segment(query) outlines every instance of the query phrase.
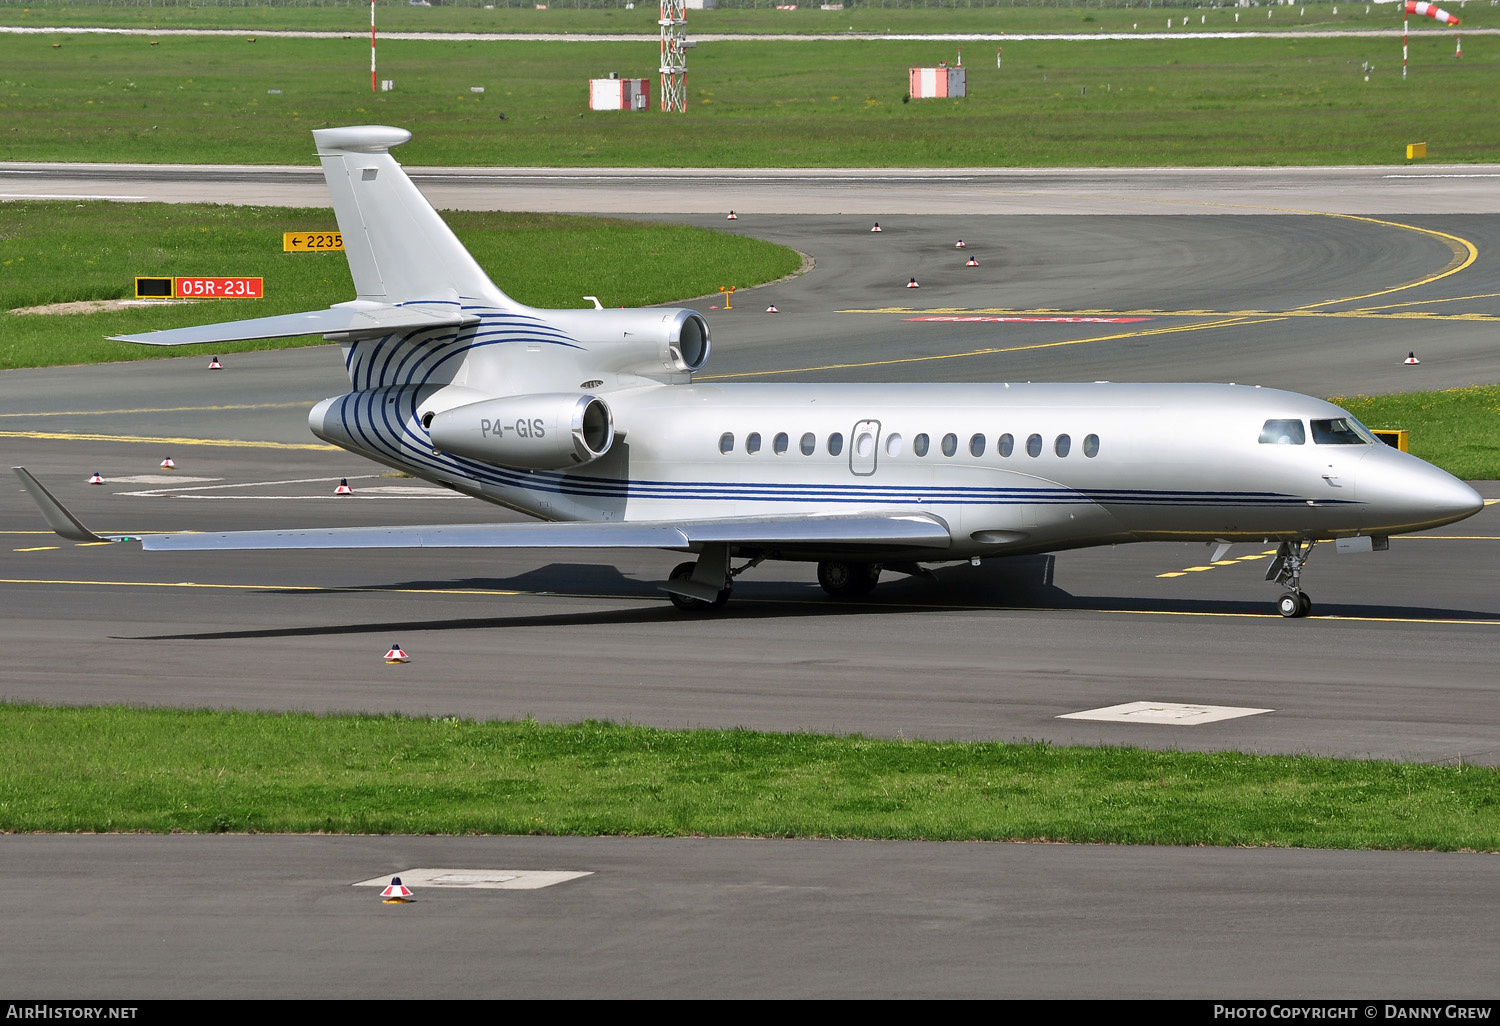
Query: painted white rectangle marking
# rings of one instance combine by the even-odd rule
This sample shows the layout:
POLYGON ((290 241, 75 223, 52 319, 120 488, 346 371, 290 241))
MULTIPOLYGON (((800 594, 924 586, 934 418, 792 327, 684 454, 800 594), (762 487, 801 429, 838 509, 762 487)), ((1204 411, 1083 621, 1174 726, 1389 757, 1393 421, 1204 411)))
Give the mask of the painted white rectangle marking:
POLYGON ((1056 718, 1119 722, 1145 723, 1168 725, 1194 725, 1272 712, 1272 709, 1212 706, 1162 702, 1133 702, 1108 707, 1061 715, 1056 718))
POLYGON ((223 478, 149 474, 128 476, 110 477, 105 480, 107 484, 191 484, 221 481, 223 478))
POLYGON ((386 887, 394 876, 399 876, 404 884, 416 892, 425 887, 437 887, 483 889, 539 889, 591 875, 591 871, 547 871, 500 869, 468 869, 415 868, 356 883, 352 886, 386 887))

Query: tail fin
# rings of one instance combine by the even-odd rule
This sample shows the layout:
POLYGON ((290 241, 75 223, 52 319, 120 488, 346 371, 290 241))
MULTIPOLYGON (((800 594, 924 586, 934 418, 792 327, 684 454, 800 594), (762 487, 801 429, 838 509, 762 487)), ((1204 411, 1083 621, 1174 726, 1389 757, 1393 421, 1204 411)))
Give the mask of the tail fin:
POLYGON ((384 126, 354 126, 314 130, 314 135, 359 300, 394 305, 456 291, 459 297, 485 300, 505 307, 520 307, 496 287, 387 151, 411 139, 410 131, 384 126))

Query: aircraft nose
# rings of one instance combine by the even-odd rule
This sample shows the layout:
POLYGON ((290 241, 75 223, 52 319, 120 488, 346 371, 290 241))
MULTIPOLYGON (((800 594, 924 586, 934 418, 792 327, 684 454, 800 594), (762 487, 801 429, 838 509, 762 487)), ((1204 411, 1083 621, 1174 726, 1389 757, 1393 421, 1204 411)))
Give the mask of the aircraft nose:
POLYGON ((1377 449, 1377 458, 1366 462, 1361 469, 1359 485, 1361 498, 1366 502, 1368 528, 1374 530, 1411 531, 1454 522, 1473 515, 1483 509, 1484 499, 1469 485, 1437 467, 1393 450, 1382 453, 1377 449))

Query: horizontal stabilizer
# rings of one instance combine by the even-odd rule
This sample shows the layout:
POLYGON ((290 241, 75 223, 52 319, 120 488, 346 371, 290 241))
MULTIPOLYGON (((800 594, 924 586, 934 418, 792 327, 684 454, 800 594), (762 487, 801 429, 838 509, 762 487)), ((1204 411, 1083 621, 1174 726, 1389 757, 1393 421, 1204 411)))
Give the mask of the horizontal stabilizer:
POLYGON ((242 341, 308 335, 338 335, 342 340, 375 337, 401 331, 430 328, 471 326, 480 322, 476 315, 464 313, 458 305, 423 306, 411 305, 398 306, 356 301, 324 310, 157 331, 136 335, 111 336, 111 340, 165 346, 242 341))
POLYGON ((687 549, 704 544, 801 547, 806 546, 946 549, 952 541, 948 528, 938 518, 922 513, 893 513, 789 517, 755 517, 682 522, 558 522, 252 531, 144 536, 142 542, 145 549, 166 551, 248 549, 381 548, 642 548, 687 549))

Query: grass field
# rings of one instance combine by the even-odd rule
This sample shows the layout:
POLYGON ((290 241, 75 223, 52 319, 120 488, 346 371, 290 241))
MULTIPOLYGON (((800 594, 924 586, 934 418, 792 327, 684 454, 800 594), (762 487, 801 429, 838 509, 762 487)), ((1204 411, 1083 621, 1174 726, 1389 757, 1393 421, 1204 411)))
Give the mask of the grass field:
POLYGON ((1413 454, 1436 464, 1458 477, 1469 480, 1500 478, 1500 386, 1488 385, 1433 392, 1422 392, 1377 396, 1336 397, 1331 400, 1346 409, 1368 425, 1412 431, 1410 446, 1413 454))
POLYGON ((368 39, 357 35, 336 40, 160 37, 63 35, 0 36, 0 160, 306 163, 313 127, 372 122, 406 126, 416 133, 401 159, 413 165, 663 166, 1105 166, 1400 163, 1408 142, 1427 141, 1430 161, 1500 161, 1500 92, 1491 87, 1500 63, 1500 40, 1473 39, 1464 61, 1453 60, 1451 38, 1431 32, 1412 41, 1412 81, 1401 82, 1397 40, 1313 39, 1012 43, 999 70, 988 52, 970 65, 968 100, 906 100, 907 68, 955 57, 952 43, 887 42, 708 42, 692 52, 686 115, 586 111, 586 80, 612 72, 655 79, 656 44, 395 41, 381 48, 381 77, 395 80, 395 92, 370 93, 368 39), (1378 67, 1367 83, 1361 66, 1367 61, 1378 67))
MULTIPOLYGON (((177 351, 106 341, 104 336, 323 308, 354 298, 347 263, 342 252, 289 254, 281 251, 284 230, 336 230, 331 211, 187 204, 136 204, 17 201, 0 205, 0 369, 138 359, 182 354, 177 351), (97 313, 19 314, 12 311, 50 304, 133 297, 135 275, 262 275, 266 299, 155 306, 97 313)), ((552 215, 447 212, 445 219, 504 291, 523 302, 543 307, 585 307, 584 294, 596 295, 607 305, 641 306, 715 292, 719 284, 745 287, 796 272, 802 258, 790 249, 761 241, 692 227, 552 215)), ((235 344, 236 350, 322 343, 316 338, 235 344)))
POLYGON ((1500 782, 1494 769, 1309 758, 987 743, 948 743, 715 730, 673 731, 592 722, 569 726, 439 719, 0 705, 0 831, 229 831, 391 833, 616 834, 875 838, 1455 850, 1500 850, 1500 782))
MULTIPOLYGON (((1169 30, 1194 31, 1359 30, 1401 28, 1401 15, 1391 5, 1339 2, 1305 3, 1293 8, 1206 8, 1182 1, 1169 6, 1081 1, 1046 5, 977 7, 953 0, 941 5, 897 5, 886 0, 848 4, 843 11, 823 11, 818 3, 801 4, 796 12, 775 10, 771 0, 761 0, 760 9, 724 8, 688 12, 689 36, 728 33, 827 34, 844 32, 898 34, 1153 32, 1169 30)), ((368 33, 369 9, 364 3, 320 7, 119 5, 53 0, 38 2, 0 4, 0 25, 252 29, 368 33)), ((645 1, 626 11, 622 3, 589 8, 564 0, 537 11, 534 2, 502 1, 493 7, 444 5, 414 9, 401 0, 383 0, 377 6, 378 29, 383 32, 457 32, 636 33, 656 38, 659 5, 645 1)), ((1455 0, 1449 5, 1468 28, 1500 25, 1500 13, 1479 2, 1470 8, 1455 0)), ((1412 20, 1417 32, 1437 30, 1436 24, 1425 18, 1412 20)))

